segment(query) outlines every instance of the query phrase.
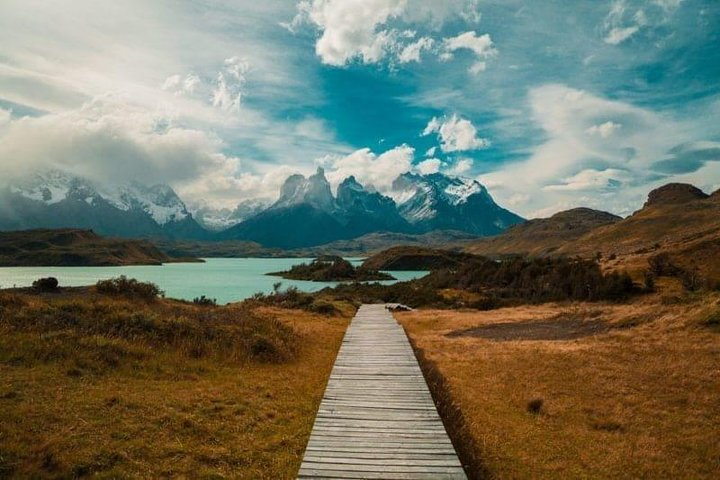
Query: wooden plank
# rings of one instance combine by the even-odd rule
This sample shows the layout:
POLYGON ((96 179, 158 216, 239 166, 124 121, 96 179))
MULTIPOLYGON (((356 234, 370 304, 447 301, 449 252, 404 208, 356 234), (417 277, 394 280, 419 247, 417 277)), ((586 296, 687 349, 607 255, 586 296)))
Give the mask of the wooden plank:
POLYGON ((345 335, 318 412, 299 473, 297 478, 313 478, 462 479, 466 477, 434 405, 426 383, 405 333, 383 305, 362 305, 358 311, 345 335))

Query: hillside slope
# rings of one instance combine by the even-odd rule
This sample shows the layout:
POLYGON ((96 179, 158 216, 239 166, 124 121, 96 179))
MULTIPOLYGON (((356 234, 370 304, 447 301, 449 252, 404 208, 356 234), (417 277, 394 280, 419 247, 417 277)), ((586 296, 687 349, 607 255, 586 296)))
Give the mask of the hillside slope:
POLYGON ((508 255, 520 255, 543 256, 549 255, 556 251, 569 241, 575 240, 601 226, 612 225, 622 218, 606 212, 585 208, 576 208, 560 212, 548 218, 530 220, 525 223, 513 226, 503 233, 494 237, 479 240, 468 246, 466 250, 472 253, 493 257, 508 255))
POLYGON ((42 229, 10 232, 0 232, 0 266, 110 266, 133 265, 159 265, 173 260, 148 241, 107 238, 101 237, 90 230, 64 229, 53 230, 42 229))
POLYGON ((560 247, 556 254, 590 256, 600 251, 604 257, 621 255, 625 264, 644 268, 647 258, 662 252, 669 254, 676 264, 685 268, 698 268, 706 276, 713 279, 720 279, 720 206, 720 191, 708 196, 691 185, 669 184, 651 192, 645 205, 632 215, 616 223, 595 229, 583 236, 560 247))

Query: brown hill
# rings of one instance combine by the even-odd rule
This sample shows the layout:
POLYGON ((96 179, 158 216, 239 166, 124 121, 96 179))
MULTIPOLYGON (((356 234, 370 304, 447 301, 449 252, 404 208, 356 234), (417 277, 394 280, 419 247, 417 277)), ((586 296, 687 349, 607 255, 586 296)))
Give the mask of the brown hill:
POLYGON ((720 282, 720 192, 715 192, 709 196, 692 185, 672 183, 651 191, 644 207, 625 219, 587 209, 578 209, 562 212, 548 219, 532 220, 523 225, 515 227, 499 236, 473 243, 466 251, 491 256, 498 256, 510 254, 526 254, 538 256, 554 255, 592 257, 600 254, 607 268, 628 269, 636 275, 646 269, 649 258, 662 252, 669 254, 673 263, 684 268, 698 268, 705 277, 720 282), (566 215, 574 221, 562 221, 566 215))
POLYGON ((472 253, 492 257, 515 255, 546 256, 552 254, 569 241, 578 239, 589 232, 601 226, 611 225, 617 222, 622 218, 610 213, 586 208, 577 208, 560 212, 548 218, 530 220, 525 223, 512 227, 502 234, 497 236, 480 240, 470 245, 466 250, 472 253))
POLYGON ((556 254, 590 256, 600 251, 604 257, 621 255, 623 263, 631 267, 645 268, 649 257, 661 252, 669 253, 678 265, 688 268, 696 266, 707 276, 714 279, 720 279, 720 195, 708 196, 691 185, 671 184, 652 191, 644 207, 628 217, 614 224, 597 228, 578 239, 565 244, 555 252, 556 254))
POLYGON ((693 185, 680 183, 670 183, 653 190, 649 193, 647 202, 645 203, 644 207, 663 205, 682 204, 707 198, 709 196, 693 185))
POLYGON ((99 236, 91 230, 69 229, 39 229, 20 231, 0 232, 0 266, 110 266, 133 265, 157 265, 175 260, 163 253, 149 241, 107 238, 99 236))

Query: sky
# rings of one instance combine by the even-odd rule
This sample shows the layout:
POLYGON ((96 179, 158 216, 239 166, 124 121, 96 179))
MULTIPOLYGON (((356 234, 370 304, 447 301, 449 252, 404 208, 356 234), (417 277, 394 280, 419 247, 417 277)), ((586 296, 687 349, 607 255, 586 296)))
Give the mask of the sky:
POLYGON ((104 0, 1 0, 0 5, 0 176, 7 179, 40 169, 58 168, 102 182, 170 183, 191 206, 232 207, 247 198, 275 198, 284 179, 293 173, 309 174, 321 165, 334 187, 348 175, 383 193, 389 192, 394 178, 407 171, 466 176, 484 183, 498 203, 530 219, 573 207, 587 206, 626 215, 641 207, 649 190, 670 181, 690 182, 709 192, 720 187, 720 3, 716 0, 543 0, 300 0, 168 0, 111 2, 104 0))

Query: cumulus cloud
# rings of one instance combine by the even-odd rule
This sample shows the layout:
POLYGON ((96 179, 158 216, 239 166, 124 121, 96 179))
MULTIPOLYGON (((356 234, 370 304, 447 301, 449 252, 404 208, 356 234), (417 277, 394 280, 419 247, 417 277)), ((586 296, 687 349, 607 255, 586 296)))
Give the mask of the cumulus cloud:
POLYGON ((382 153, 377 154, 366 148, 355 151, 349 155, 343 156, 325 157, 321 162, 326 168, 326 176, 333 186, 337 186, 340 182, 349 176, 354 175, 361 184, 374 186, 379 192, 389 192, 394 179, 401 174, 411 170, 415 151, 409 145, 401 145, 382 153))
POLYGON ((486 148, 490 146, 490 141, 484 138, 478 137, 478 133, 476 128, 469 120, 461 118, 454 114, 449 118, 444 118, 440 119, 435 116, 431 119, 422 133, 422 137, 436 133, 440 142, 440 147, 443 152, 448 153, 452 152, 476 150, 486 148))
MULTIPOLYGON (((422 52, 435 50, 436 40, 429 36, 416 37, 416 31, 406 27, 411 24, 422 23, 435 29, 451 16, 469 23, 476 23, 481 19, 477 0, 451 0, 444 2, 428 0, 304 0, 297 3, 297 13, 292 21, 279 24, 293 33, 297 33, 303 25, 309 24, 321 32, 315 44, 316 53, 324 64, 340 67, 357 60, 367 64, 377 63, 386 59, 403 64, 420 61, 422 52)), ((444 40, 443 56, 451 58, 454 51, 463 48, 471 50, 480 58, 486 58, 497 53, 492 46, 486 47, 482 45, 490 39, 487 35, 471 38, 472 32, 444 40)), ((479 59, 470 69, 476 73, 485 68, 479 59)))
POLYGON ((406 6, 408 0, 315 0, 311 2, 299 2, 298 14, 288 26, 293 30, 306 20, 314 25, 322 32, 316 43, 316 53, 324 64, 341 66, 358 57, 366 63, 374 63, 383 57, 386 49, 391 45, 397 32, 381 28, 389 19, 400 16, 406 6))
POLYGON ((182 181, 230 165, 237 165, 237 160, 219 153, 223 143, 215 136, 199 130, 173 126, 171 119, 160 117, 122 103, 116 98, 104 96, 74 111, 37 117, 24 117, 12 120, 0 131, 0 157, 4 159, 0 168, 9 176, 25 173, 34 169, 56 168, 103 181, 124 181, 140 178, 148 182, 165 182, 182 181))
POLYGON ((399 55, 398 59, 400 63, 419 62, 423 50, 431 50, 434 44, 434 40, 429 37, 423 37, 406 46, 399 55))
POLYGON ((485 34, 478 36, 475 31, 468 31, 453 37, 445 38, 443 42, 443 52, 440 57, 443 60, 449 60, 453 58, 456 51, 461 50, 467 50, 473 52, 476 59, 473 64, 469 67, 469 71, 474 74, 478 74, 486 69, 486 60, 493 57, 497 56, 498 52, 489 34, 485 34))
POLYGON ((424 175, 431 174, 439 172, 442 165, 442 162, 438 159, 433 158, 422 161, 416 167, 419 172, 424 175))
POLYGON ((468 158, 461 158, 455 162, 447 172, 452 175, 462 176, 468 173, 472 168, 474 163, 472 159, 468 158))

